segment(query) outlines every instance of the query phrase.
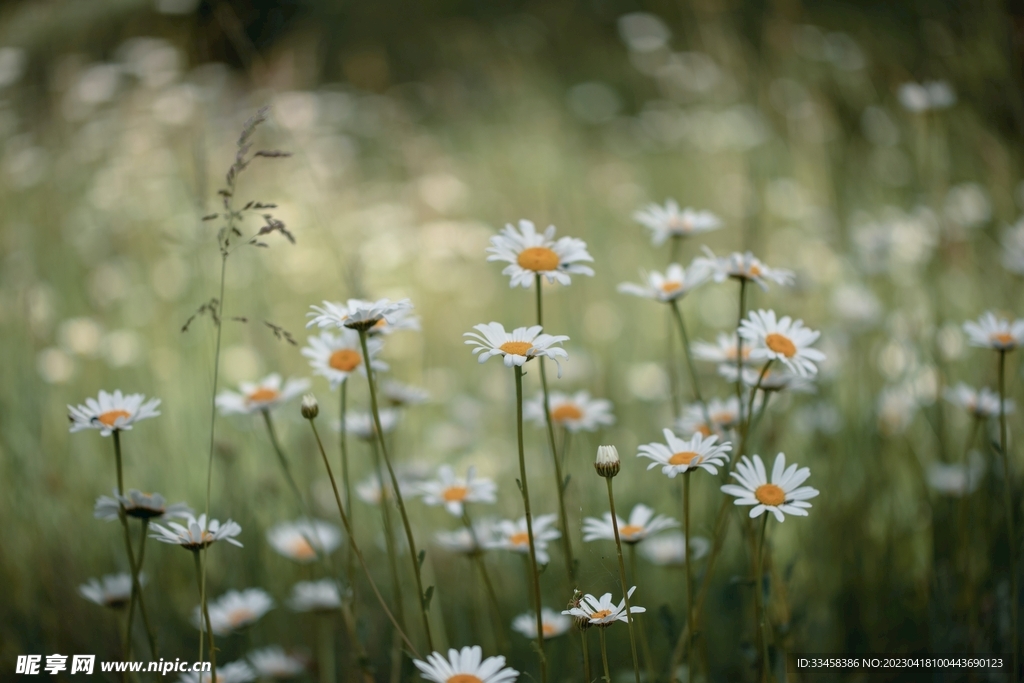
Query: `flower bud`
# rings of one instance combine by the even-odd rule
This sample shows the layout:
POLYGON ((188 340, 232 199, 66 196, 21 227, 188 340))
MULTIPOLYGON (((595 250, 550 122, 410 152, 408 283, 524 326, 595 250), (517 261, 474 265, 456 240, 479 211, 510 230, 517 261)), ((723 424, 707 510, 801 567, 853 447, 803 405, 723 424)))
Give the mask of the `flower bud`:
POLYGON ((620 467, 620 459, 615 445, 598 446, 597 455, 595 465, 595 469, 600 476, 608 478, 614 477, 619 473, 620 467))
POLYGON ((319 408, 318 403, 314 395, 312 393, 304 395, 301 404, 301 413, 304 418, 311 420, 317 417, 319 413, 319 408))

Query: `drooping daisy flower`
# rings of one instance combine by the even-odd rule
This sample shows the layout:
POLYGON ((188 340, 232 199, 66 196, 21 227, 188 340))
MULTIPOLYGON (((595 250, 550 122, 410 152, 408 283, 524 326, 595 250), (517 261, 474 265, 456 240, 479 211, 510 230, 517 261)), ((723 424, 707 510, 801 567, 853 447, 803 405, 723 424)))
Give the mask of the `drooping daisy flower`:
POLYGON ((569 336, 561 335, 554 336, 542 332, 542 326, 520 327, 506 333, 504 326, 497 322, 473 326, 477 332, 464 333, 463 337, 469 337, 465 344, 477 346, 472 353, 478 356, 478 362, 482 363, 494 356, 501 356, 506 367, 521 366, 536 357, 548 357, 555 361, 558 368, 558 376, 561 376, 560 360, 567 360, 569 354, 563 349, 552 346, 568 340, 569 336))
POLYGON ((774 311, 770 310, 750 311, 748 319, 741 320, 740 335, 752 344, 751 359, 759 361, 779 360, 795 373, 805 377, 815 376, 818 368, 816 364, 825 360, 825 354, 810 346, 820 337, 820 332, 804 327, 802 320, 793 321, 788 315, 778 320, 774 311))
POLYGON ((85 429, 98 429, 103 437, 109 436, 115 431, 130 430, 135 422, 161 415, 157 409, 161 402, 159 398, 147 400, 143 394, 134 394, 124 395, 119 389, 111 393, 101 390, 96 398, 87 398, 85 404, 75 407, 67 405, 70 424, 70 432, 74 433, 85 429))
MULTIPOLYGON (((354 437, 367 441, 376 440, 376 427, 372 412, 368 411, 347 411, 345 420, 346 432, 354 437)), ((402 414, 393 408, 381 408, 378 412, 383 432, 387 434, 393 431, 397 425, 402 414)))
MULTIPOLYGON (((630 513, 628 522, 619 517, 617 523, 620 538, 622 543, 635 544, 661 531, 680 526, 678 521, 664 515, 656 515, 653 509, 643 504, 637 504, 630 513)), ((597 540, 616 540, 610 512, 606 512, 601 519, 588 517, 583 520, 583 540, 587 542, 597 540)))
POLYGON ((695 265, 685 270, 681 265, 674 263, 668 266, 664 275, 656 270, 648 273, 641 271, 641 279, 646 281, 643 285, 629 282, 618 285, 617 290, 621 293, 666 303, 678 300, 700 285, 706 282, 711 274, 708 268, 702 266, 695 261, 695 265))
POLYGON ((728 256, 722 257, 717 257, 705 246, 704 251, 706 258, 696 259, 694 263, 709 268, 715 281, 721 282, 728 278, 753 282, 757 284, 762 290, 767 291, 769 281, 782 285, 791 285, 796 278, 792 271, 768 267, 750 252, 742 253, 735 252, 728 256))
POLYGON ((537 275, 542 275, 551 283, 557 281, 564 286, 571 283, 571 274, 594 276, 594 270, 580 262, 593 262, 583 239, 564 237, 554 240, 555 227, 550 225, 543 234, 537 232, 533 222, 526 220, 519 220, 519 230, 509 224, 497 235, 491 237, 491 246, 486 250, 489 255, 487 261, 504 261, 510 264, 502 271, 502 275, 510 275, 510 287, 520 286, 530 288, 537 275))
POLYGON ((751 519, 769 511, 782 523, 785 515, 808 516, 806 509, 812 506, 806 501, 820 494, 818 490, 808 486, 800 486, 810 475, 809 467, 799 468, 795 463, 786 468, 785 454, 780 452, 775 460, 770 483, 767 477, 764 465, 759 455, 754 455, 752 461, 744 455, 731 474, 741 485, 729 484, 720 487, 723 492, 736 498, 735 504, 755 506, 750 511, 751 519))
MULTIPOLYGON (((592 626, 607 627, 617 621, 627 622, 628 618, 625 607, 625 598, 617 604, 612 601, 612 593, 607 593, 598 598, 590 594, 583 595, 579 605, 561 613, 581 620, 585 620, 586 625, 592 626)), ((644 613, 646 609, 632 604, 629 610, 630 614, 644 613)), ((631 597, 636 589, 636 585, 629 589, 627 596, 631 597)))
POLYGON ((681 210, 679 204, 673 199, 668 199, 664 206, 653 203, 632 214, 635 220, 652 231, 652 245, 661 246, 671 237, 686 237, 718 229, 721 225, 720 219, 708 210, 697 211, 688 207, 681 210))
MULTIPOLYGON (((104 575, 101 579, 91 578, 86 583, 79 586, 79 593, 85 598, 98 605, 114 609, 119 609, 127 606, 130 600, 132 589, 132 576, 127 573, 117 573, 119 574, 104 575)), ((139 578, 140 585, 144 583, 144 577, 140 573, 139 578)))
MULTIPOLYGON (((700 341, 693 342, 692 347, 693 356, 699 360, 735 365, 738 351, 738 336, 734 334, 719 333, 715 343, 700 341)), ((742 364, 750 364, 750 344, 744 344, 742 350, 742 364)))
MULTIPOLYGON (((545 607, 541 609, 542 630, 544 639, 554 638, 567 632, 572 625, 572 619, 567 616, 545 607)), ((517 616, 513 621, 512 628, 527 638, 532 640, 537 638, 537 623, 535 613, 525 613, 517 616)))
POLYGON ((732 449, 731 441, 717 444, 718 439, 716 435, 706 437, 698 432, 688 440, 681 439, 666 427, 663 431, 666 443, 655 442, 639 446, 637 457, 645 457, 654 461, 648 466, 648 470, 661 466, 663 474, 670 478, 698 467, 702 468, 713 474, 717 474, 717 468, 723 465, 729 458, 728 454, 732 449))
POLYGON ((268 411, 302 394, 309 389, 311 382, 307 379, 290 379, 282 385, 282 379, 279 374, 274 373, 255 383, 244 382, 239 385, 240 393, 227 390, 220 393, 216 399, 216 404, 223 415, 242 414, 253 414, 264 410, 268 411))
POLYGON ((420 671, 423 678, 436 683, 511 683, 517 679, 519 671, 505 666, 505 656, 497 656, 483 659, 482 650, 479 646, 464 647, 459 651, 449 648, 447 660, 440 652, 434 652, 426 657, 426 661, 416 659, 412 662, 420 671))
POLYGON ((168 505, 163 496, 158 493, 145 493, 135 489, 130 489, 128 496, 121 496, 115 487, 113 491, 113 497, 107 496, 100 496, 97 500, 94 507, 94 517, 107 521, 113 521, 119 518, 120 507, 123 505, 125 512, 128 516, 140 519, 159 520, 170 518, 186 518, 194 514, 193 510, 184 502, 168 505))
POLYGON ((319 520, 301 520, 278 524, 267 531, 267 541, 280 554, 295 561, 306 564, 316 560, 319 554, 328 555, 338 548, 342 539, 342 533, 335 525, 319 520))
POLYGON ((448 550, 456 553, 470 555, 482 552, 487 549, 492 547, 495 531, 495 521, 488 519, 483 519, 473 522, 473 532, 464 527, 451 531, 440 531, 435 534, 436 544, 448 550))
MULTIPOLYGON (((348 377, 353 371, 358 371, 365 376, 365 366, 358 332, 343 327, 337 335, 327 332, 321 332, 319 336, 308 338, 308 345, 300 352, 309 359, 314 374, 325 377, 329 382, 332 390, 336 390, 348 377)), ((375 371, 386 371, 389 365, 375 358, 383 347, 383 342, 378 339, 369 339, 367 345, 371 360, 371 365, 375 371)))
MULTIPOLYGON (((522 517, 518 521, 504 520, 498 522, 494 530, 494 536, 487 546, 491 548, 508 550, 519 553, 526 554, 530 552, 529 544, 530 539, 528 531, 526 518, 522 517)), ((557 520, 557 515, 552 514, 534 516, 532 522, 536 559, 539 564, 549 564, 550 558, 546 550, 548 542, 561 538, 561 532, 554 526, 557 520)))
POLYGON ((381 395, 391 406, 398 407, 402 407, 420 404, 430 400, 430 393, 426 390, 422 388, 406 384, 393 380, 388 380, 381 385, 381 395))
POLYGON ((256 679, 256 672, 245 662, 240 660, 230 663, 218 668, 214 676, 209 672, 184 672, 179 679, 179 683, 247 683, 256 679))
POLYGON ((409 313, 413 307, 409 299, 393 302, 389 299, 384 298, 374 302, 357 299, 350 299, 344 304, 324 301, 322 306, 311 306, 313 312, 306 314, 312 319, 307 323, 307 327, 317 326, 321 328, 347 328, 357 330, 371 330, 383 321, 385 325, 399 319, 399 315, 409 313))
POLYGON ((388 336, 400 331, 419 331, 421 327, 419 316, 413 314, 413 309, 411 304, 406 308, 399 308, 390 313, 387 318, 383 317, 374 324, 369 330, 370 337, 379 336, 388 336))
POLYGON ((707 411, 711 424, 707 423, 704 406, 699 403, 690 404, 684 407, 682 415, 677 422, 677 430, 683 434, 689 434, 700 433, 705 436, 717 435, 722 436, 728 431, 735 428, 739 424, 742 409, 736 396, 731 396, 725 400, 717 399, 710 399, 706 405, 707 411))
POLYGON ((416 490, 423 498, 424 503, 432 506, 443 505, 451 515, 462 517, 465 503, 496 503, 496 485, 491 479, 475 477, 475 467, 470 467, 465 478, 455 476, 453 468, 448 465, 442 465, 438 470, 436 479, 419 483, 416 490))
POLYGON ((187 516, 185 525, 174 522, 168 522, 166 527, 160 524, 152 524, 150 529, 154 532, 149 536, 161 542, 179 545, 188 550, 198 550, 206 547, 219 540, 223 540, 239 547, 243 545, 233 537, 241 533, 241 527, 235 522, 229 519, 222 524, 218 520, 212 519, 208 522, 206 514, 201 514, 198 519, 191 515, 187 516))
MULTIPOLYGON (((639 551, 650 563, 661 566, 685 566, 687 549, 685 535, 681 532, 661 534, 648 539, 639 546, 639 551)), ((690 537, 690 548, 691 560, 698 560, 706 556, 710 548, 710 541, 703 537, 690 537)))
POLYGON ((274 680, 285 680, 299 676, 306 670, 307 664, 306 660, 295 655, 289 654, 279 646, 268 646, 252 652, 247 655, 247 659, 259 678, 274 680))
MULTIPOLYGON (((243 591, 230 590, 216 600, 208 604, 208 610, 211 628, 215 635, 224 636, 251 626, 274 607, 274 601, 266 592, 258 588, 251 588, 243 591)), ((200 606, 196 606, 193 615, 193 621, 201 631, 206 629, 200 606)))
POLYGON ((1011 322, 1007 319, 998 317, 990 311, 985 313, 976 321, 969 321, 964 323, 963 328, 972 346, 982 347, 1002 351, 1011 351, 1024 343, 1024 319, 1018 319, 1011 322))
MULTIPOLYGON (((751 388, 756 387, 762 392, 772 392, 787 391, 801 393, 814 393, 816 388, 812 380, 806 377, 796 374, 784 366, 772 366, 762 375, 763 368, 743 367, 742 374, 742 380, 744 385, 751 388)), ((718 372, 728 383, 732 384, 736 383, 737 373, 735 364, 723 364, 718 366, 718 372)), ((755 411, 760 404, 760 397, 755 403, 755 411)))
POLYGON ((932 463, 927 470, 927 478, 929 486, 940 494, 959 497, 972 493, 977 489, 983 476, 985 467, 983 458, 976 451, 972 451, 969 456, 967 465, 959 463, 948 464, 940 463, 932 463))
MULTIPOLYGON (((588 391, 580 391, 573 395, 551 391, 549 399, 550 416, 554 425, 563 427, 570 432, 595 431, 601 426, 614 424, 615 418, 611 412, 612 406, 611 402, 605 399, 592 399, 588 391)), ((539 427, 546 427, 543 393, 531 400, 524 403, 524 418, 535 423, 539 427)))
POLYGON ((296 583, 293 587, 289 603, 291 609, 298 612, 327 612, 339 609, 342 603, 342 596, 341 591, 337 583, 330 579, 324 579, 317 581, 303 581, 296 583))
MULTIPOLYGON (((999 394, 986 387, 977 390, 963 383, 959 383, 954 387, 947 387, 944 392, 945 399, 951 403, 966 410, 969 414, 978 419, 986 419, 998 417, 1000 413, 1000 401, 999 394)), ((1003 401, 1006 415, 1015 411, 1015 402, 1008 398, 1003 401)))

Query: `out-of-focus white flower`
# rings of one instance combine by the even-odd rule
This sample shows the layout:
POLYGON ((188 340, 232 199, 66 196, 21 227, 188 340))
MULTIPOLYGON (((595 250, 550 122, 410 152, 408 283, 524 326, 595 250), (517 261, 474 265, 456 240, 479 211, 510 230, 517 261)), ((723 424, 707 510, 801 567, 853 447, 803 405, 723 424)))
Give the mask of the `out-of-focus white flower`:
POLYGON ((750 311, 749 317, 741 322, 739 333, 743 338, 752 343, 751 359, 760 361, 779 360, 795 373, 805 377, 814 376, 817 372, 817 364, 825 360, 825 354, 818 350, 810 347, 820 336, 820 332, 804 327, 802 320, 793 321, 788 315, 778 320, 774 311, 770 310, 750 311))
POLYGON ((687 435, 699 433, 705 436, 717 435, 722 438, 727 431, 735 428, 739 423, 742 410, 745 406, 741 407, 738 398, 734 395, 724 400, 713 398, 706 403, 707 415, 711 421, 710 426, 705 415, 705 407, 699 403, 690 404, 684 407, 683 413, 676 424, 678 432, 687 435))
MULTIPOLYGON (((743 384, 748 387, 758 387, 761 392, 773 392, 786 391, 800 393, 815 393, 815 384, 809 379, 795 373, 784 367, 772 367, 762 374, 764 368, 744 367, 742 373, 743 384)), ((720 364, 717 372, 728 382, 734 384, 738 378, 735 364, 720 364)), ((755 411, 760 404, 760 398, 755 401, 755 411)))
MULTIPOLYGON (((592 399, 588 391, 580 391, 573 395, 556 392, 551 392, 549 398, 550 417, 554 425, 563 427, 570 432, 589 431, 596 431, 599 427, 614 424, 615 418, 611 411, 612 403, 605 399, 592 399)), ((535 423, 539 427, 546 427, 543 394, 538 394, 534 399, 524 403, 524 418, 535 423)))
POLYGON ((342 596, 338 585, 333 579, 323 579, 318 581, 304 581, 296 583, 293 587, 289 603, 291 609, 298 612, 329 612, 339 609, 342 603, 342 596))
POLYGON ((709 211, 700 211, 689 208, 682 209, 674 199, 668 199, 664 206, 652 203, 633 214, 633 218, 651 231, 652 245, 661 246, 671 237, 685 237, 709 232, 721 227, 721 220, 709 211))
MULTIPOLYGON (((661 531, 680 526, 678 521, 664 515, 656 515, 653 509, 643 504, 637 504, 630 513, 628 522, 620 518, 616 519, 620 539, 623 543, 636 544, 661 531)), ((583 520, 583 540, 587 542, 597 540, 615 540, 612 516, 609 511, 600 518, 588 517, 583 520)))
POLYGON ((496 503, 496 485, 491 479, 475 477, 475 468, 470 467, 465 478, 456 477, 453 468, 448 465, 442 465, 438 470, 437 479, 418 483, 417 490, 426 504, 433 506, 443 505, 451 515, 462 517, 465 503, 496 503))
POLYGON ((832 300, 833 307, 840 318, 851 324, 865 327, 874 324, 879 318, 882 312, 882 305, 872 292, 864 286, 856 284, 845 284, 838 287, 833 291, 832 300))
POLYGON ((473 522, 473 532, 464 527, 451 531, 440 531, 435 534, 436 544, 452 552, 469 555, 481 552, 491 547, 494 539, 495 523, 492 519, 482 519, 473 522))
MULTIPOLYGON (((314 374, 325 377, 330 383, 332 390, 337 389, 353 371, 358 371, 365 377, 365 366, 358 332, 344 327, 338 335, 323 331, 318 337, 309 337, 307 346, 302 349, 301 354, 308 358, 314 374)), ((376 371, 386 371, 389 365, 375 358, 383 347, 383 341, 371 337, 367 344, 370 355, 372 368, 376 371)))
POLYGON ((955 463, 951 464, 937 463, 930 464, 927 470, 927 477, 929 486, 940 494, 959 497, 972 493, 977 489, 981 481, 985 469, 984 460, 976 451, 972 451, 969 456, 967 464, 955 463))
POLYGON ((1013 350, 1024 342, 1024 319, 1017 319, 1013 321, 998 317, 990 311, 985 313, 976 321, 969 321, 964 323, 963 328, 972 346, 983 347, 1005 352, 1013 350))
POLYGON ((509 224, 497 235, 491 237, 491 246, 487 248, 488 261, 502 261, 510 263, 501 273, 510 276, 510 286, 529 288, 538 274, 545 277, 552 283, 556 281, 563 285, 570 285, 572 274, 593 276, 595 271, 581 262, 593 262, 584 241, 576 238, 564 237, 554 240, 555 226, 549 226, 544 233, 538 233, 533 223, 527 220, 520 220, 518 229, 509 224))
POLYGON ((779 453, 775 461, 770 483, 760 456, 754 455, 752 461, 744 455, 731 474, 741 485, 729 484, 720 487, 723 492, 736 498, 735 504, 753 506, 750 512, 751 519, 767 511, 772 513, 779 522, 783 522, 785 515, 808 516, 806 509, 812 506, 806 501, 819 495, 819 491, 810 486, 800 486, 810 475, 809 467, 799 468, 795 463, 786 468, 785 454, 779 453))
POLYGON ((259 678, 274 680, 287 680, 298 676, 305 671, 307 664, 306 660, 297 656, 288 653, 279 646, 268 646, 252 652, 247 655, 248 660, 259 678))
POLYGON ((423 403, 430 399, 430 395, 428 391, 422 388, 406 384, 393 380, 389 380, 384 382, 381 388, 381 395, 391 406, 400 407, 415 405, 423 403))
MULTIPOLYGON (((999 394, 986 387, 976 390, 962 382, 953 387, 947 387, 944 392, 945 399, 951 403, 964 409, 976 419, 987 419, 1000 416, 1000 399, 999 394)), ((1015 404, 1013 399, 1007 398, 1004 402, 1004 408, 1007 415, 1015 411, 1015 404)))
POLYGON ((691 267, 707 268, 716 282, 721 282, 728 278, 752 282, 756 283, 762 290, 767 291, 769 281, 782 285, 790 285, 796 280, 793 271, 768 267, 750 252, 743 253, 735 252, 728 256, 722 257, 716 257, 712 251, 706 247, 704 249, 705 257, 695 259, 691 267))
POLYGON ((936 80, 922 83, 909 82, 901 85, 898 90, 897 94, 900 104, 909 111, 916 113, 949 108, 956 103, 956 95, 949 83, 945 81, 936 80))
POLYGON ((302 520, 277 524, 267 531, 267 539, 272 548, 285 557, 301 563, 307 564, 317 559, 319 554, 328 555, 338 548, 342 539, 342 533, 335 525, 319 520, 302 520))
MULTIPOLYGON (((504 520, 498 522, 494 529, 494 536, 487 546, 496 549, 502 549, 524 554, 529 554, 530 538, 527 528, 527 519, 523 517, 516 521, 504 520)), ((554 525, 558 516, 554 514, 546 514, 533 517, 532 522, 536 559, 539 564, 549 564, 550 558, 546 550, 548 543, 561 537, 561 532, 554 525)))
POLYGON ((918 397, 912 386, 900 385, 885 387, 879 394, 877 411, 879 426, 882 432, 888 435, 897 435, 902 433, 909 427, 920 404, 918 397))
POLYGON ((256 673, 245 661, 236 661, 217 668, 215 675, 211 676, 211 672, 184 672, 179 679, 179 683, 247 683, 256 679, 256 673))
POLYGON ((161 402, 159 398, 146 401, 144 394, 132 394, 124 395, 119 389, 111 393, 101 390, 96 398, 87 398, 85 404, 74 407, 68 404, 68 416, 71 423, 70 429, 72 433, 87 429, 99 429, 101 436, 109 436, 115 431, 130 430, 135 422, 161 415, 157 409, 161 402))
MULTIPOLYGON (((693 342, 691 349, 694 357, 700 360, 721 363, 727 363, 736 364, 738 349, 738 336, 734 334, 719 333, 715 343, 705 342, 700 340, 693 342)), ((743 364, 750 364, 750 344, 745 344, 742 349, 743 364)))
POLYGON ((274 373, 255 383, 245 382, 239 384, 240 393, 226 390, 217 395, 216 403, 222 414, 226 415, 239 414, 252 414, 261 411, 269 411, 302 394, 310 388, 309 379, 291 379, 283 383, 280 374, 274 373))
MULTIPOLYGON (((105 575, 101 579, 91 578, 86 583, 79 586, 79 592, 82 596, 98 605, 115 609, 119 609, 127 606, 130 600, 132 589, 132 576, 127 573, 118 573, 120 574, 105 575)), ((143 577, 140 573, 139 578, 140 586, 143 582, 143 577)))
MULTIPOLYGON (((230 591, 208 605, 208 611, 211 629, 215 635, 222 636, 251 626, 275 606, 272 598, 260 588, 251 588, 243 591, 230 591)), ((197 606, 193 614, 193 622, 202 630, 206 629, 200 606, 197 606)))
POLYGON ((1020 218, 1012 227, 1005 230, 1001 240, 1003 248, 1001 261, 1005 268, 1016 275, 1024 276, 1024 218, 1020 218))
MULTIPOLYGON (((684 566, 686 561, 686 544, 685 535, 681 532, 670 532, 650 538, 639 546, 639 552, 649 561, 653 564, 664 566, 684 566)), ((706 556, 710 548, 710 541, 703 537, 690 537, 690 545, 691 561, 698 560, 706 556)))
MULTIPOLYGON (((572 625, 572 619, 546 607, 541 610, 542 631, 544 639, 554 638, 567 632, 572 625)), ((512 628, 529 639, 537 639, 537 623, 535 613, 525 613, 519 615, 513 620, 512 628)))
POLYGON ((168 518, 186 518, 194 514, 192 509, 184 503, 167 504, 163 496, 158 493, 145 493, 135 489, 129 489, 129 496, 121 496, 115 487, 113 491, 113 497, 102 496, 97 499, 94 508, 94 517, 107 521, 113 521, 118 519, 121 505, 127 515, 138 519, 161 520, 168 518))
MULTIPOLYGON (((376 439, 376 427, 372 412, 368 411, 347 411, 345 419, 346 432, 360 439, 368 441, 376 439)), ((398 424, 401 414, 398 410, 391 408, 383 408, 378 411, 382 429, 385 434, 392 432, 398 424)))
POLYGON ((990 220, 992 211, 991 203, 984 189, 978 183, 963 183, 949 189, 944 205, 944 212, 947 217, 957 229, 957 236, 963 238, 967 237, 966 232, 986 223, 990 220))
POLYGON ((495 322, 473 326, 476 332, 465 333, 463 337, 470 337, 464 343, 478 347, 473 350, 474 355, 478 355, 478 362, 482 363, 494 356, 501 356, 506 367, 521 366, 536 357, 549 357, 557 363, 559 378, 561 374, 560 360, 568 360, 568 353, 563 349, 552 346, 569 340, 569 336, 561 335, 554 336, 543 332, 540 325, 516 328, 510 332, 506 332, 502 324, 495 322))
POLYGON ((669 265, 664 274, 657 271, 652 271, 648 273, 641 271, 641 279, 647 281, 643 284, 627 283, 621 283, 617 289, 621 293, 666 303, 676 301, 707 281, 711 274, 704 261, 699 262, 695 261, 687 270, 680 265, 675 263, 669 265))

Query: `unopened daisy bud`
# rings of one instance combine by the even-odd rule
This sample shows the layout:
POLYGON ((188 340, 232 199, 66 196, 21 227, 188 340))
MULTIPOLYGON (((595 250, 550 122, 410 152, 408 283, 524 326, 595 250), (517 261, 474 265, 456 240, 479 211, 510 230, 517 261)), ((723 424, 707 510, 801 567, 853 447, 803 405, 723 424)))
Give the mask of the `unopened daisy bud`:
POLYGON ((620 459, 615 445, 607 445, 605 446, 599 446, 595 464, 595 469, 600 476, 608 478, 614 477, 619 473, 620 467, 620 459))
POLYGON ((316 418, 319 413, 319 408, 318 403, 314 395, 312 393, 304 395, 301 404, 301 413, 304 418, 311 420, 316 418))

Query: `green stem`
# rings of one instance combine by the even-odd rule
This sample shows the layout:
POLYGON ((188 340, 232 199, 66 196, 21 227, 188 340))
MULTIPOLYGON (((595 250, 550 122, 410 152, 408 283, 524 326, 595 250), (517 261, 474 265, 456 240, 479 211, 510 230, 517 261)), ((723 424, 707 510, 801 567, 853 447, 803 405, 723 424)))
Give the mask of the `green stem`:
POLYGON ((693 589, 690 542, 690 512, 691 504, 690 487, 692 470, 688 470, 683 476, 684 538, 684 548, 687 600, 687 627, 690 635, 687 650, 687 680, 692 681, 693 644, 696 637, 694 618, 693 589))
MULTIPOLYGON (((215 643, 208 609, 208 605, 205 596, 201 596, 201 616, 205 624, 205 632, 209 646, 209 651, 211 667, 211 672, 215 678, 217 669, 215 643)), ((197 583, 202 595, 205 587, 205 552, 202 559, 200 556, 200 550, 193 550, 194 561, 197 577, 197 583)), ((202 662, 202 651, 200 654, 200 662, 202 662)), ((203 634, 201 632, 200 637, 201 642, 203 634)))
MULTIPOLYGON (((345 495, 344 501, 348 518, 354 524, 347 441, 346 415, 347 411, 347 378, 342 383, 340 389, 340 446, 342 477, 345 495)), ((354 591, 354 574, 355 570, 353 554, 350 549, 346 556, 346 572, 350 590, 354 591)), ((354 611, 355 601, 353 597, 352 604, 354 611)))
POLYGON ((137 561, 137 566, 136 583, 138 583, 138 600, 140 613, 146 631, 152 659, 157 660, 157 653, 156 642, 153 630, 152 630, 141 591, 141 580, 137 577, 141 575, 144 558, 149 522, 148 518, 141 519, 141 526, 139 546, 139 553, 137 561))
MULTIPOLYGON (((643 657, 647 675, 647 681, 652 683, 656 680, 657 674, 655 669, 654 660, 647 637, 646 631, 643 618, 636 622, 638 628, 643 657)), ((632 585, 639 585, 638 573, 636 557, 636 543, 628 543, 629 550, 630 572, 632 585)))
POLYGON ((599 626, 600 645, 602 658, 602 662, 604 674, 604 679, 606 683, 611 683, 611 679, 608 661, 605 631, 605 626, 599 626))
MULTIPOLYGON (((540 370, 545 420, 549 443, 555 470, 556 488, 558 500, 562 542, 565 557, 567 576, 570 588, 575 584, 575 566, 564 496, 567 483, 562 473, 562 466, 556 447, 553 422, 550 407, 550 397, 546 375, 545 359, 542 357, 538 359, 540 370)), ((538 273, 536 277, 536 296, 537 324, 543 327, 542 284, 542 276, 538 273)))
MULTIPOLYGON (((120 497, 125 495, 123 483, 123 464, 120 437, 120 430, 116 429, 112 432, 115 454, 118 504, 118 516, 123 532, 125 545, 131 576, 131 591, 123 645, 124 659, 131 660, 131 637, 135 604, 139 597, 138 582, 138 566, 134 558, 126 512, 120 497)), ((127 681, 127 675, 123 678, 127 681)))
POLYGON ((319 640, 318 645, 318 663, 320 683, 335 683, 337 679, 335 669, 334 635, 330 617, 325 615, 318 619, 319 640))
POLYGON ((464 502, 462 520, 471 537, 474 549, 470 556, 478 568, 484 582, 490 604, 495 625, 494 627, 496 639, 500 642, 500 649, 508 652, 508 641, 501 615, 500 604, 484 560, 481 544, 474 528, 468 512, 467 506, 464 502))
POLYGON ((1011 615, 1012 661, 1014 676, 1018 675, 1019 632, 1018 581, 1016 562, 1017 549, 1014 525, 1014 511, 1012 501, 1012 479, 1007 448, 1007 432, 1005 402, 1005 370, 1006 350, 999 349, 998 383, 1000 402, 999 425, 1000 431, 1000 448, 1003 464, 1005 481, 1004 494, 1004 503, 1007 520, 1007 532, 1011 587, 1010 603, 1011 615))
POLYGON ((375 439, 371 444, 374 457, 374 466, 381 492, 381 503, 380 503, 386 551, 388 556, 392 587, 393 598, 395 602, 395 610, 398 620, 404 628, 408 627, 404 612, 404 602, 401 582, 397 560, 397 550, 395 544, 395 537, 390 516, 388 494, 389 488, 385 483, 383 470, 379 448, 375 439))
POLYGON ((636 683, 640 683, 640 674, 635 635, 629 597, 629 589, 627 582, 617 518, 614 502, 613 487, 613 477, 605 477, 607 486, 612 523, 617 553, 617 557, 626 613, 636 683))
POLYGON ((768 640, 766 612, 766 607, 764 603, 763 586, 763 567, 764 545, 769 512, 762 512, 763 517, 756 556, 754 578, 755 606, 757 614, 758 628, 762 661, 761 672, 761 683, 767 683, 769 676, 770 663, 768 651, 768 640))
MULTIPOLYGON (((737 377, 735 385, 735 391, 737 399, 737 408, 739 411, 742 407, 742 386, 743 354, 742 350, 743 346, 743 338, 739 333, 741 325, 746 313, 746 292, 747 280, 743 278, 740 279, 739 308, 736 333, 737 338, 736 351, 736 365, 737 377)), ((744 416, 740 414, 738 418, 741 422, 744 416)))
POLYGON ((674 299, 671 302, 671 307, 679 332, 691 379, 694 395, 701 406, 705 421, 708 428, 709 432, 713 433, 714 429, 707 406, 700 390, 699 381, 692 355, 684 320, 678 306, 678 300, 674 299))
POLYGON ((587 629, 580 629, 582 654, 583 658, 584 673, 585 683, 592 683, 592 678, 589 654, 588 640, 587 633, 587 629))
POLYGON ((313 419, 309 421, 331 483, 342 522, 349 540, 350 549, 361 565, 371 588, 378 600, 382 609, 410 651, 415 657, 420 658, 419 654, 387 606, 385 601, 374 581, 368 565, 355 540, 350 520, 345 511, 335 479, 313 419))
POLYGON ((394 494, 400 512, 413 566, 417 590, 417 600, 420 607, 421 616, 429 650, 434 651, 433 640, 430 626, 428 606, 424 591, 421 573, 421 564, 411 526, 404 503, 398 480, 388 454, 379 412, 373 371, 371 365, 367 339, 367 333, 366 329, 360 329, 359 334, 368 381, 372 412, 377 436, 381 450, 394 490, 394 494))
POLYGON ((300 507, 300 511, 308 520, 312 517, 299 488, 293 476, 285 454, 276 434, 270 414, 269 410, 263 408, 261 411, 269 436, 271 443, 277 457, 280 466, 288 484, 300 507))
POLYGON ((547 682, 547 670, 544 646, 541 595, 536 555, 536 548, 533 530, 533 524, 526 471, 523 428, 523 410, 522 367, 517 365, 515 369, 515 373, 517 416, 517 434, 520 475, 520 487, 523 499, 529 540, 529 559, 534 603, 537 625, 537 650, 542 682, 547 682))

